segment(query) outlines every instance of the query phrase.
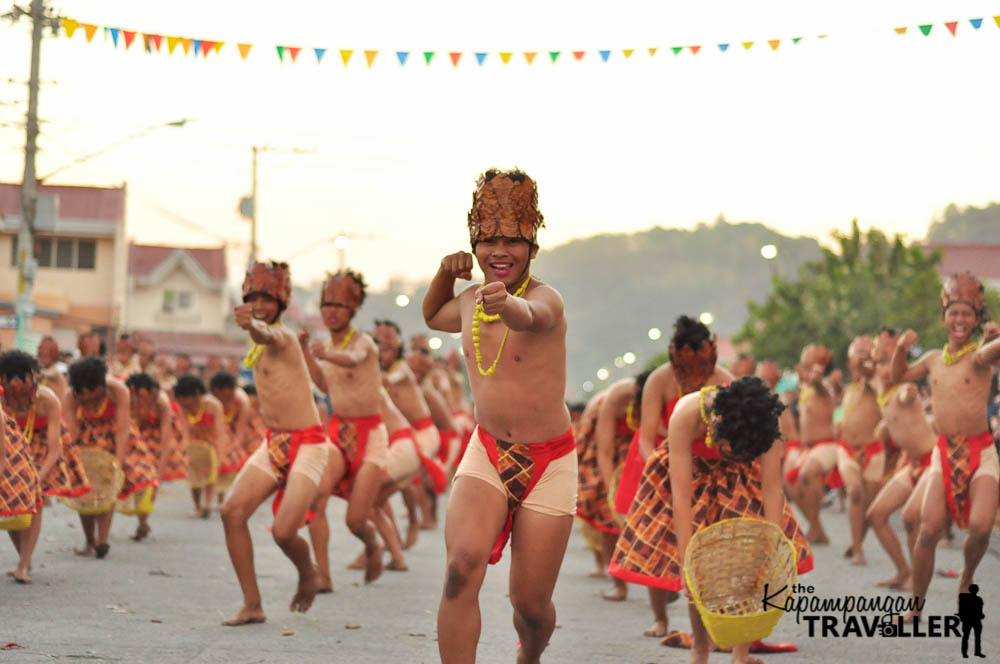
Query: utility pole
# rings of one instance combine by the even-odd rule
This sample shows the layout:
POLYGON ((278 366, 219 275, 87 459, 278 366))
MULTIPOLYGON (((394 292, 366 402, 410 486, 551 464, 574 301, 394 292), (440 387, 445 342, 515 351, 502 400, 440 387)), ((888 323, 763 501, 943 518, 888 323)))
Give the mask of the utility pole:
POLYGON ((299 148, 285 148, 266 146, 252 146, 251 189, 251 194, 242 198, 239 204, 239 214, 250 221, 250 247, 249 264, 251 265, 257 260, 258 250, 257 236, 258 224, 258 154, 265 152, 283 152, 295 154, 311 154, 316 151, 299 148))

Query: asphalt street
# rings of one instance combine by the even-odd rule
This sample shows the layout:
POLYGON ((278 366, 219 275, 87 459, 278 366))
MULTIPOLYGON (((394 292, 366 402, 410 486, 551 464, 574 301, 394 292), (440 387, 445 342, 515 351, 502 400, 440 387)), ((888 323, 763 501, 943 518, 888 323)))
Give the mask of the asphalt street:
MULTIPOLYGON (((261 508, 251 522, 267 624, 231 628, 219 626, 240 607, 241 596, 228 559, 218 515, 206 521, 189 519, 190 499, 182 484, 162 488, 149 539, 138 544, 129 540, 136 519, 117 515, 112 529, 111 550, 106 560, 77 558, 71 551, 83 541, 77 514, 60 504, 46 510, 42 535, 35 558, 34 584, 26 587, 0 577, 0 645, 17 644, 0 652, 0 661, 15 664, 61 660, 107 662, 438 662, 435 618, 444 572, 443 529, 425 533, 407 556, 410 572, 387 572, 373 584, 364 586, 361 572, 345 569, 360 547, 343 525, 344 503, 330 502, 335 593, 319 597, 308 614, 290 614, 287 607, 296 583, 294 569, 269 537, 270 509, 261 508)), ((610 604, 598 596, 609 582, 587 576, 594 564, 577 531, 573 534, 555 594, 559 623, 543 661, 579 664, 596 662, 687 662, 688 652, 666 648, 640 634, 651 621, 644 587, 631 586, 628 601, 610 604)), ((875 662, 940 663, 960 660, 958 637, 809 636, 807 622, 788 613, 769 640, 796 642, 799 653, 764 656, 766 662, 875 662)), ((834 545, 816 549, 816 570, 800 579, 820 598, 885 596, 873 583, 891 575, 890 565, 872 534, 866 542, 867 567, 853 567, 840 556, 848 542, 846 514, 829 507, 823 513, 834 545)), ((481 595, 483 626, 478 662, 514 663, 516 638, 506 595, 507 557, 489 570, 481 595)), ((976 576, 985 600, 984 651, 991 660, 1000 657, 1000 555, 996 536, 976 576)), ((957 580, 936 577, 930 589, 925 616, 955 613, 957 580)), ((959 571, 963 563, 960 548, 938 550, 937 568, 959 571)), ((671 628, 687 629, 687 611, 677 602, 670 607, 671 628)), ((6 570, 15 564, 13 548, 0 541, 0 564, 6 570)), ((709 659, 714 664, 728 662, 730 656, 716 652, 709 659)))

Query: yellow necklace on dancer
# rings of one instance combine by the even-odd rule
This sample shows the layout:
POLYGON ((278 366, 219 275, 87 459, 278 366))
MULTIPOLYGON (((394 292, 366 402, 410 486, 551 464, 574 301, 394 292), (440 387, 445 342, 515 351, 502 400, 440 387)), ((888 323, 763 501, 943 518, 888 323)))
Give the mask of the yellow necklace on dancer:
POLYGON ((947 343, 944 345, 942 358, 945 365, 949 366, 953 365, 962 359, 966 355, 976 349, 978 346, 978 342, 970 342, 954 354, 951 354, 947 343))
MULTIPOLYGON (((488 315, 484 313, 482 303, 477 303, 472 325, 472 332, 477 368, 480 374, 485 377, 491 376, 495 372, 510 330, 506 328, 495 359, 489 369, 484 370, 482 364, 482 356, 480 342, 480 322, 494 322, 500 320, 500 314, 488 315)), ((512 295, 519 298, 526 290, 534 275, 530 275, 512 295)))
MULTIPOLYGON (((355 332, 355 328, 351 327, 348 332, 343 341, 335 350, 339 352, 344 350, 351 340, 355 332)), ((328 350, 334 350, 332 339, 327 343, 328 350)))
MULTIPOLYGON (((255 343, 245 357, 243 363, 246 368, 251 369, 256 365, 263 353, 265 345, 255 343)), ((273 327, 281 324, 279 320, 273 323, 268 325, 268 327, 273 327)))
POLYGON ((815 392, 815 388, 810 385, 806 385, 801 389, 799 397, 799 405, 803 406, 811 399, 815 392))
POLYGON ((26 421, 23 433, 26 443, 30 443, 33 437, 36 414, 35 410, 32 409, 26 421))
POLYGON ((202 404, 201 408, 196 415, 187 414, 188 422, 191 424, 196 424, 201 421, 205 413, 206 408, 204 404, 202 404))
POLYGON ((639 427, 639 423, 635 419, 635 415, 634 410, 635 402, 634 400, 629 403, 626 412, 626 423, 629 428, 633 431, 637 431, 639 427))
POLYGON ((701 388, 699 393, 700 405, 700 416, 702 421, 706 426, 706 430, 705 443, 708 448, 712 447, 713 443, 711 434, 712 430, 711 422, 705 404, 706 396, 717 389, 717 386, 712 385, 708 385, 701 388))
POLYGON ((898 389, 899 385, 898 384, 893 386, 883 393, 877 396, 877 402, 880 408, 884 408, 888 405, 897 389, 898 389))

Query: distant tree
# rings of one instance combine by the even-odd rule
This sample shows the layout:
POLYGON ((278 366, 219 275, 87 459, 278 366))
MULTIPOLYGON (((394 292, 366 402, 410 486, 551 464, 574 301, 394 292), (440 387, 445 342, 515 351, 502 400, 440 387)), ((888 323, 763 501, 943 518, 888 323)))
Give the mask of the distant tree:
POLYGON ((984 208, 969 206, 961 209, 951 203, 945 210, 941 218, 933 220, 928 230, 927 239, 928 244, 989 243, 1000 244, 1000 204, 992 203, 984 208))
MULTIPOLYGON (((875 332, 882 326, 916 330, 924 347, 942 345, 946 340, 946 333, 940 320, 939 298, 940 279, 934 267, 940 259, 939 253, 928 254, 919 246, 905 246, 898 234, 891 242, 881 230, 872 229, 862 235, 855 219, 850 234, 833 233, 838 251, 823 248, 823 259, 801 265, 798 281, 793 281, 777 275, 773 278, 773 292, 763 304, 748 302, 749 317, 733 341, 750 341, 755 358, 775 360, 785 367, 795 366, 802 347, 810 343, 820 343, 833 350, 836 363, 844 367, 847 347, 855 335, 875 332)), ((987 305, 995 311, 1000 298, 995 291, 989 291, 987 305)))

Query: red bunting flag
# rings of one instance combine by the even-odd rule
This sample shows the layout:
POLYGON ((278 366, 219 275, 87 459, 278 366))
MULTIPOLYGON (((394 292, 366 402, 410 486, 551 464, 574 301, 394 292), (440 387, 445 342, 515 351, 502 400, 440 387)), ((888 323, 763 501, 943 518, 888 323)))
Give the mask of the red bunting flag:
POLYGON ((461 57, 463 52, 449 52, 449 56, 454 68, 457 67, 459 63, 461 57))
POLYGON ((128 50, 134 40, 137 32, 134 31, 121 30, 124 37, 126 50, 128 50))
POLYGON ((900 27, 894 28, 895 33, 901 35, 905 34, 907 30, 906 26, 902 27, 900 27))
POLYGON ((574 58, 578 61, 582 60, 586 52, 587 51, 573 51, 572 53, 574 58))
POLYGON ((246 60, 247 57, 253 45, 246 43, 236 43, 242 60, 246 60))
POLYGON ((159 34, 153 34, 149 36, 157 52, 161 51, 161 46, 163 37, 159 34))
POLYGON ((945 24, 947 28, 954 38, 956 34, 958 23, 957 21, 952 21, 950 22, 946 22, 945 24))
POLYGON ((202 40, 202 54, 204 58, 207 58, 209 51, 213 50, 215 46, 215 42, 206 40, 202 40))
POLYGON ((701 47, 700 45, 695 45, 697 46, 690 46, 688 47, 690 51, 693 55, 697 55, 701 47))
POLYGON ((302 47, 287 47, 287 50, 290 56, 293 63, 295 62, 298 56, 302 49, 302 47))

